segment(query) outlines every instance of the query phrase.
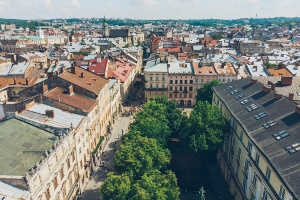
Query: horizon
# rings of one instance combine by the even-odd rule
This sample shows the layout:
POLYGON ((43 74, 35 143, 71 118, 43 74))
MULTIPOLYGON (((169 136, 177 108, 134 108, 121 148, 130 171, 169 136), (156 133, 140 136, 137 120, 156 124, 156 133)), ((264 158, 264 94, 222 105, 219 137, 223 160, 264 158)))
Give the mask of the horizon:
POLYGON ((24 1, 20 0, 11 1, 9 0, 0 0, 0 13, 1 18, 10 19, 30 20, 37 19, 60 19, 83 18, 103 18, 104 14, 108 18, 113 18, 143 20, 174 20, 213 19, 222 19, 227 20, 256 18, 256 14, 258 19, 265 18, 273 18, 279 15, 290 18, 299 16, 298 11, 300 7, 300 3, 295 0, 286 0, 283 4, 281 0, 244 0, 243 2, 236 0, 229 0, 225 2, 221 0, 213 0, 209 2, 205 2, 201 0, 160 0, 146 0, 142 2, 137 0, 125 0, 127 1, 112 0, 109 2, 104 2, 93 0, 86 1, 82 0, 31 0, 24 1))

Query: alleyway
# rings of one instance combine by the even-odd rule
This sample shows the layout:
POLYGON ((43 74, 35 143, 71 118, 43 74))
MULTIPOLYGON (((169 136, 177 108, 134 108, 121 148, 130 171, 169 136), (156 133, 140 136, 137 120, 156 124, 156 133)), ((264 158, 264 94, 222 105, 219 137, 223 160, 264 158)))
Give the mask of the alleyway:
MULTIPOLYGON (((100 159, 105 162, 105 166, 106 166, 110 167, 113 163, 114 153, 115 155, 114 151, 115 145, 114 147, 113 143, 117 143, 116 147, 117 151, 120 148, 121 140, 120 136, 122 135, 122 130, 123 128, 125 134, 125 132, 129 124, 130 120, 131 117, 120 117, 116 122, 113 127, 112 133, 109 140, 106 145, 104 149, 103 154, 100 159), (107 160, 106 155, 108 155, 108 159, 107 160)), ((90 181, 89 182, 83 194, 82 195, 82 200, 95 200, 100 199, 99 190, 99 189, 101 185, 107 177, 106 173, 107 175, 106 167, 102 166, 100 166, 100 161, 95 168, 94 166, 94 171, 91 175, 90 181)))

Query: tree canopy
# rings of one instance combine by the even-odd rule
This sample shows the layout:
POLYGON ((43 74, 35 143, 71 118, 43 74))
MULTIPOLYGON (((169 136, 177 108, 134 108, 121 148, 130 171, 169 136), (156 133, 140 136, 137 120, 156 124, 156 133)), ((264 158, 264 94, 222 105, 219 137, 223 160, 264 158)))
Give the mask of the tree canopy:
POLYGON ((199 101, 187 120, 186 122, 186 126, 180 135, 180 140, 184 148, 191 151, 196 153, 201 152, 213 152, 217 150, 224 141, 225 135, 228 131, 228 123, 226 117, 221 113, 219 108, 210 104, 206 100, 205 102, 199 101))
POLYGON ((207 102, 212 103, 213 94, 212 87, 218 86, 219 85, 224 83, 222 83, 217 80, 214 80, 208 83, 205 83, 203 87, 199 89, 198 88, 197 95, 197 101, 209 101, 207 102))

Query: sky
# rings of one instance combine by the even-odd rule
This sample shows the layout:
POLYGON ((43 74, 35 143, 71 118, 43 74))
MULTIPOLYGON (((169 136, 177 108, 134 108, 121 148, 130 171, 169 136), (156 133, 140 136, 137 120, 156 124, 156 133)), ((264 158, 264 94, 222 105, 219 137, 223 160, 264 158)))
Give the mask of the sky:
POLYGON ((300 0, 0 0, 0 18, 29 19, 44 19, 67 18, 102 18, 104 15, 108 18, 121 18, 144 19, 210 19, 208 18, 222 19, 255 18, 257 13, 258 18, 279 17, 299 17, 300 4, 300 0))

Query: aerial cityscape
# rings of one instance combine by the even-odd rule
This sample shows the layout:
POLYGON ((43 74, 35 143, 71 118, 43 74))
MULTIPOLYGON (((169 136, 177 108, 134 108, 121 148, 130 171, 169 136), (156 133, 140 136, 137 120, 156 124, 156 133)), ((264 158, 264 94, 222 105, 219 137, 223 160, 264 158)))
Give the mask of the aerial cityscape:
POLYGON ((300 200, 300 31, 299 2, 291 0, 285 2, 274 0, 248 0, 241 2, 230 0, 226 3, 220 0, 205 2, 198 0, 157 1, 153 0, 138 1, 134 0, 125 1, 113 0, 106 2, 75 0, 14 1, 0 0, 0 200, 218 200, 300 200))

